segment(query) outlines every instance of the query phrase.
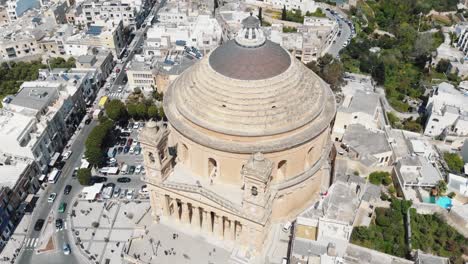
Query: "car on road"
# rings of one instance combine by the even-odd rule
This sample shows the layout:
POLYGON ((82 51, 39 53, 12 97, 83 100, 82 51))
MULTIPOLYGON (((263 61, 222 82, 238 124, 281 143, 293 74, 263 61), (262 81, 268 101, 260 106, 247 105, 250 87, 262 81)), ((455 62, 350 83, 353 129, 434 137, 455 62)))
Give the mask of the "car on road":
POLYGON ((72 178, 76 178, 79 168, 77 167, 75 167, 72 175, 72 178))
POLYGON ((58 229, 61 229, 63 226, 63 220, 61 218, 57 218, 59 219, 56 219, 55 223, 55 227, 58 229))
POLYGON ((115 72, 115 73, 119 73, 120 72, 120 68, 116 67, 115 72))
POLYGON ((123 147, 121 146, 117 148, 117 153, 120 154, 123 152, 123 147))
POLYGON ((127 183, 131 181, 131 179, 127 177, 121 177, 117 179, 117 182, 122 183, 127 183))
POLYGON ((64 189, 64 194, 67 195, 71 192, 72 186, 70 185, 66 185, 64 189))
POLYGON ((70 255, 71 251, 70 247, 68 243, 66 243, 65 245, 64 243, 63 250, 64 255, 70 255))
POLYGON ((119 86, 118 90, 116 91, 119 93, 121 93, 123 90, 123 86, 119 86))
POLYGON ((133 126, 133 129, 138 129, 140 125, 139 124, 138 122, 135 122, 133 126))
POLYGON ((133 166, 130 166, 129 170, 129 174, 133 174, 134 173, 136 168, 134 167, 136 166, 131 165, 133 166))
POLYGON ((129 189, 126 194, 126 198, 128 199, 132 199, 134 194, 134 190, 133 189, 129 189))
POLYGON ((55 193, 51 193, 48 198, 48 202, 51 203, 53 203, 55 200, 57 196, 58 195, 54 192, 55 193))
POLYGON ((142 165, 137 165, 135 169, 135 173, 138 174, 140 174, 142 169, 142 165))
POLYGON ((40 231, 42 228, 44 224, 45 220, 43 219, 38 219, 35 224, 34 229, 36 231, 40 231))
POLYGON ((62 161, 63 160, 67 160, 72 155, 72 151, 66 151, 63 155, 62 161))
POLYGON ((91 123, 92 119, 93 118, 88 117, 85 121, 85 125, 87 125, 91 123))
POLYGON ((59 207, 58 209, 58 213, 64 213, 66 209, 67 205, 67 203, 63 202, 62 202, 59 207))

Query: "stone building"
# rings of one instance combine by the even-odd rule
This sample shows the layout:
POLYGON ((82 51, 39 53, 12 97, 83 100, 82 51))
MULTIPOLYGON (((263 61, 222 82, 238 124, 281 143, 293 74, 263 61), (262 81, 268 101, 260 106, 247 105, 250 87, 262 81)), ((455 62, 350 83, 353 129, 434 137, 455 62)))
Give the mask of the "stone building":
POLYGON ((152 211, 155 220, 178 222, 203 234, 232 242, 246 252, 257 253, 263 249, 272 223, 293 219, 319 197, 319 192, 325 192, 330 184, 330 166, 329 161, 331 150, 330 131, 336 108, 334 95, 325 82, 279 45, 267 40, 261 29, 257 18, 250 16, 243 20, 243 27, 234 39, 226 42, 183 73, 168 88, 164 97, 164 111, 168 120, 168 124, 150 122, 140 135, 146 171, 145 180, 150 188, 152 211))

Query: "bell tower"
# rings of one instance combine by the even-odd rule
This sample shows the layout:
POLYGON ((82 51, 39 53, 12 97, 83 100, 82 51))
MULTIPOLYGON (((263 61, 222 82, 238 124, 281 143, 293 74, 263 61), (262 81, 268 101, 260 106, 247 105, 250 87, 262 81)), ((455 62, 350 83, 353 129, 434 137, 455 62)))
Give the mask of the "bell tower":
POLYGON ((146 174, 146 181, 151 182, 160 183, 169 175, 173 168, 174 162, 174 156, 170 155, 168 148, 169 131, 165 125, 166 124, 159 124, 153 121, 149 121, 139 137, 142 148, 146 174))
POLYGON ((269 186, 271 181, 271 176, 273 164, 270 160, 266 159, 262 153, 258 152, 251 156, 247 162, 243 167, 241 171, 244 181, 243 208, 248 212, 254 214, 263 214, 264 211, 270 198, 270 190, 269 186))

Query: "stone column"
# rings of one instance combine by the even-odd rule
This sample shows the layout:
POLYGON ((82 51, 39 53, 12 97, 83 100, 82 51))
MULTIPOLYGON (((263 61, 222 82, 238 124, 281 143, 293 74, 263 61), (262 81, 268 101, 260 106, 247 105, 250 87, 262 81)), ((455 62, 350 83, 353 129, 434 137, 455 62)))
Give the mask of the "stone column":
POLYGON ((167 217, 170 217, 169 200, 170 198, 167 196, 163 196, 163 215, 167 217))
POLYGON ((192 205, 192 226, 198 230, 200 227, 200 208, 192 205))
POLYGON ((215 214, 214 221, 214 232, 216 236, 222 239, 223 237, 223 227, 222 216, 216 215, 215 214))
POLYGON ((189 209, 188 203, 183 203, 185 202, 181 203, 181 222, 185 224, 190 224, 190 220, 189 209))
POLYGON ((202 221, 203 229, 206 233, 211 234, 212 230, 211 225, 211 214, 209 212, 205 211, 203 211, 203 219, 202 221))
POLYGON ((233 241, 237 240, 236 239, 236 222, 235 220, 231 220, 230 222, 229 233, 229 239, 231 239, 233 241))
POLYGON ((178 200, 174 199, 172 201, 173 210, 173 214, 172 214, 174 219, 176 222, 180 222, 179 206, 177 201, 178 200))

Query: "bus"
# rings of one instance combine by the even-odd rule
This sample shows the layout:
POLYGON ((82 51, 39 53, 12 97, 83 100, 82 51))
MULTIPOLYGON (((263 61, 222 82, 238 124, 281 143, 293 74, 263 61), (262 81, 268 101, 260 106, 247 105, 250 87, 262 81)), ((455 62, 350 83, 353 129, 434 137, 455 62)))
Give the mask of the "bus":
POLYGON ((53 167, 56 163, 60 156, 60 153, 59 152, 55 152, 50 161, 49 164, 50 167, 53 167))
POLYGON ((49 174, 48 181, 50 183, 56 183, 57 180, 61 173, 61 170, 55 169, 49 174))

